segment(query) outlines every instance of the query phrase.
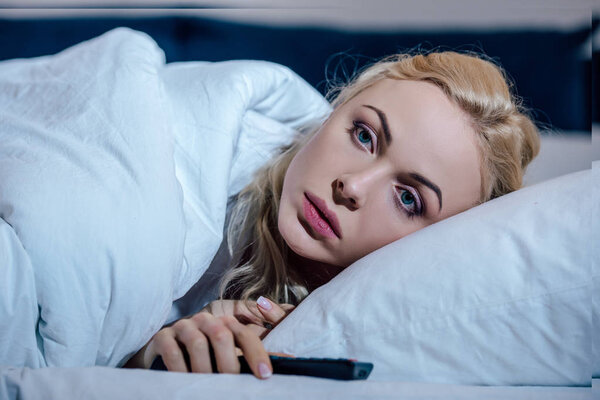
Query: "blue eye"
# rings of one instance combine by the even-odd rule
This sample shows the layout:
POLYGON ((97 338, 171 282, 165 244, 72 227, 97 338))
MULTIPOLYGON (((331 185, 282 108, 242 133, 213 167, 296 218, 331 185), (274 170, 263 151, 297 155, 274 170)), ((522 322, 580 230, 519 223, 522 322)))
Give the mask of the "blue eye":
POLYGON ((354 143, 358 146, 367 150, 371 153, 376 152, 377 144, 377 135, 365 124, 359 121, 353 121, 353 127, 347 130, 350 134, 354 143))
POLYGON ((415 200, 413 195, 409 192, 408 191, 404 191, 401 196, 401 200, 403 204, 407 205, 411 205, 414 204, 415 200))
POLYGON ((398 196, 395 196, 397 206, 411 218, 415 216, 419 216, 423 214, 423 207, 422 202, 418 194, 415 194, 411 191, 398 186, 397 190, 399 191, 398 196))
POLYGON ((361 143, 366 144, 370 143, 372 141, 371 136, 367 131, 363 129, 358 134, 358 139, 361 143))

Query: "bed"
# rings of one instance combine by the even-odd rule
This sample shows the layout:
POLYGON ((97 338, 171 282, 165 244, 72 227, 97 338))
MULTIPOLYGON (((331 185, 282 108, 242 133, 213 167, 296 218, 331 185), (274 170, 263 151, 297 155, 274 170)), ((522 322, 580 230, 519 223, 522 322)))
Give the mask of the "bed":
POLYGON ((0 63, 0 204, 3 281, 0 350, 0 398, 191 398, 203 394, 215 398, 406 398, 593 399, 591 376, 599 377, 598 330, 598 252, 588 241, 598 235, 598 191, 600 184, 597 143, 574 116, 563 123, 571 129, 544 135, 541 156, 532 166, 523 189, 424 229, 363 258, 310 296, 265 339, 267 349, 305 356, 348 357, 375 361, 375 370, 368 381, 347 383, 308 377, 276 376, 264 382, 247 375, 199 375, 116 369, 164 323, 197 308, 215 293, 200 296, 201 284, 222 242, 227 200, 247 182, 253 172, 303 125, 320 122, 331 110, 321 94, 290 69, 267 61, 193 61, 168 63, 161 46, 148 34, 122 27, 54 55, 0 63), (210 132, 211 150, 207 149, 197 132, 210 132), (139 148, 160 149, 140 155, 139 148), (146 290, 123 290, 138 285, 146 290), (214 190, 202 191, 198 182, 214 190))
POLYGON ((509 400, 532 399, 565 400, 594 400, 590 387, 485 386, 389 381, 363 381, 345 382, 296 376, 275 376, 264 382, 248 375, 196 375, 138 370, 119 370, 103 367, 12 371, 4 372, 2 390, 0 394, 3 398, 43 399, 56 398, 117 399, 123 398, 174 399, 192 399, 196 398, 227 399, 235 397, 247 399, 355 399, 427 399, 461 400, 480 399, 509 400))

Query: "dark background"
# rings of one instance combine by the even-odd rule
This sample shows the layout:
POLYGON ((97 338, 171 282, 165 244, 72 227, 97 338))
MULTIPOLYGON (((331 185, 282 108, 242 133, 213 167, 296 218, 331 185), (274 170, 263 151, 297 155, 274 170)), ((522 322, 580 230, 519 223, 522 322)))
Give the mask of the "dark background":
MULTIPOLYGON (((600 65, 589 60, 589 50, 586 58, 585 46, 590 46, 592 30, 598 29, 598 18, 591 25, 569 30, 537 29, 443 31, 437 30, 422 32, 401 31, 391 32, 354 32, 309 28, 284 28, 242 24, 193 17, 113 18, 53 19, 0 19, 0 60, 53 54, 72 45, 99 35, 117 26, 125 26, 148 33, 166 53, 167 62, 196 60, 215 61, 234 59, 253 59, 273 61, 288 66, 323 93, 327 91, 327 80, 343 79, 362 66, 387 55, 417 48, 483 52, 502 65, 516 84, 518 94, 532 111, 540 126, 560 130, 591 131, 591 120, 599 121, 600 65)), ((599 59, 596 51, 594 60, 599 59)))

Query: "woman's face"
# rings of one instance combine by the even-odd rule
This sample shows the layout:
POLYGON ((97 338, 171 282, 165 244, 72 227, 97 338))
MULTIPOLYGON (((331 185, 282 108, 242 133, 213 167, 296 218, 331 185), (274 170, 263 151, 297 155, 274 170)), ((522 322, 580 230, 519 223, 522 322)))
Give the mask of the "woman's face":
POLYGON ((280 205, 278 227, 285 241, 294 252, 309 259, 339 266, 347 266, 370 252, 426 226, 472 207, 478 202, 480 191, 480 164, 479 153, 475 143, 475 133, 468 123, 466 114, 446 97, 439 87, 427 82, 384 79, 365 90, 344 105, 337 108, 316 134, 295 156, 286 173, 280 205))

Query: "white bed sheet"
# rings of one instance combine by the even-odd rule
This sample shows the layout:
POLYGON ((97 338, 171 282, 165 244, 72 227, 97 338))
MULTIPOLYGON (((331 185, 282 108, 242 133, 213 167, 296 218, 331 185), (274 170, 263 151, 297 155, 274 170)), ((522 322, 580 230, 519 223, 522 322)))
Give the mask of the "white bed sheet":
POLYGON ((250 375, 214 374, 185 374, 159 371, 114 369, 107 367, 88 367, 84 368, 54 368, 34 369, 0 368, 0 398, 17 398, 25 400, 50 399, 131 399, 135 398, 154 399, 189 399, 208 398, 212 400, 247 399, 287 399, 291 400, 322 399, 414 399, 509 400, 532 399, 557 400, 586 400, 594 398, 591 387, 537 387, 473 386, 407 382, 355 381, 349 382, 297 376, 275 375, 267 380, 262 381, 250 375))

